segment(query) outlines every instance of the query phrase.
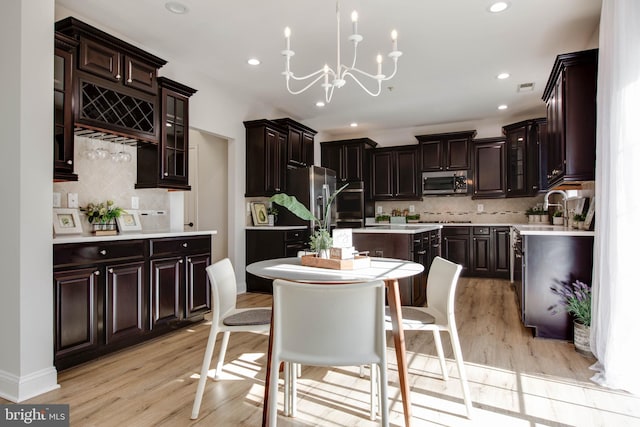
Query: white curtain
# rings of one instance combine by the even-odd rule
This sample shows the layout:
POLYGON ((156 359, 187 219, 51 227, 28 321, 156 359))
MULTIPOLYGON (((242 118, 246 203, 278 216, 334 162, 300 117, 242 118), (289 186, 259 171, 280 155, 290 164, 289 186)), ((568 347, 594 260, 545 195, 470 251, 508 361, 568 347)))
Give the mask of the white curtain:
POLYGON ((591 337, 591 345, 598 362, 591 368, 599 372, 591 379, 599 384, 640 395, 640 301, 640 261, 638 248, 640 233, 640 226, 636 218, 640 213, 640 0, 603 0, 600 27, 597 106, 596 193, 595 237, 593 283, 593 301, 591 337))

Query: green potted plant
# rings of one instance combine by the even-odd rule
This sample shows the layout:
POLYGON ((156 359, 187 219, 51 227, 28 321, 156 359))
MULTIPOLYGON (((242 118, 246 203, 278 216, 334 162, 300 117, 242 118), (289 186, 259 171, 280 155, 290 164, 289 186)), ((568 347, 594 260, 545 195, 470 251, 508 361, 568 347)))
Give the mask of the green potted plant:
POLYGON ((556 210, 553 214, 552 220, 553 225, 564 225, 564 223, 563 212, 560 210, 556 210))
POLYGON ((406 216, 406 218, 407 222, 411 223, 415 223, 419 222, 420 218, 420 214, 410 214, 406 216))
POLYGON ((329 223, 330 217, 330 207, 336 196, 349 185, 345 184, 344 186, 334 192, 325 203, 323 211, 323 220, 319 219, 300 202, 293 196, 288 195, 284 193, 280 193, 276 194, 269 199, 272 202, 282 206, 301 219, 308 221, 312 221, 315 229, 310 238, 310 249, 318 254, 319 257, 328 258, 332 242, 331 234, 329 228, 331 224, 329 223))
POLYGON ((573 223, 574 228, 581 229, 585 228, 584 227, 584 223, 586 216, 583 214, 575 214, 573 217, 573 223))
MULTIPOLYGON (((564 282, 559 285, 552 285, 550 290, 561 298, 559 302, 569 314, 573 317, 574 329, 574 344, 577 352, 587 356, 592 356, 590 348, 591 301, 592 299, 591 286, 576 279, 573 283, 564 282)), ((551 306, 552 314, 557 314, 556 309, 557 305, 551 306)))
POLYGON ((93 225, 93 231, 115 231, 116 229, 115 219, 125 212, 122 208, 116 206, 113 200, 107 200, 106 202, 94 203, 90 203, 85 207, 81 207, 80 210, 86 214, 89 223, 93 225))
POLYGON ((534 213, 535 215, 534 209, 532 206, 525 211, 525 214, 528 218, 528 222, 530 223, 534 222, 534 213))
POLYGON ((382 223, 382 224, 386 223, 390 223, 391 217, 390 215, 384 214, 378 214, 380 215, 376 215, 375 220, 376 223, 382 223))
POLYGON ((267 209, 267 213, 269 225, 273 226, 277 223, 278 211, 276 207, 271 204, 267 209))

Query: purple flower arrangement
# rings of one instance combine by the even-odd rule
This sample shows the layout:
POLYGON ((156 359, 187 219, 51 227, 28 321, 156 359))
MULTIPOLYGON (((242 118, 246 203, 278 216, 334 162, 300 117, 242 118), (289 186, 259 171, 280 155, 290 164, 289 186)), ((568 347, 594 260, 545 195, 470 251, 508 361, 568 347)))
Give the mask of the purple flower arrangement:
MULTIPOLYGON (((551 286, 551 291, 561 297, 560 303, 564 306, 566 311, 574 317, 576 321, 586 326, 590 326, 591 322, 591 287, 585 283, 575 279, 574 283, 565 282, 559 285, 555 285, 551 286)), ((549 308, 555 313, 555 305, 549 308)))

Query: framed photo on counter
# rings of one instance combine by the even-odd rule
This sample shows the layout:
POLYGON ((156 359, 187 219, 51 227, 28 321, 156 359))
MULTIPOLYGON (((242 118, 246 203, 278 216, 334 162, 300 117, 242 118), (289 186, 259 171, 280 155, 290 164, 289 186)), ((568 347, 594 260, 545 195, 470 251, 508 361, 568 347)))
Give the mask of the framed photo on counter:
POLYGON ((55 235, 66 234, 79 234, 83 232, 80 220, 79 214, 77 209, 65 208, 53 208, 53 226, 55 235))
POLYGON ((251 210, 253 222, 255 226, 269 225, 268 218, 266 204, 262 202, 251 202, 251 210))
POLYGON ((122 232, 139 231, 142 229, 140 219, 138 213, 135 211, 130 210, 125 212, 124 212, 118 217, 116 219, 119 231, 122 232))

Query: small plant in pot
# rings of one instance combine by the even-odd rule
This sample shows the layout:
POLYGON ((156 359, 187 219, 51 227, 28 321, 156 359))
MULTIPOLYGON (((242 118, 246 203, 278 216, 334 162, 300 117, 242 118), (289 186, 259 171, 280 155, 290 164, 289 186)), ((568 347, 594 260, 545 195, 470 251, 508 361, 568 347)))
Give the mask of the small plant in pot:
POLYGON ((420 214, 408 214, 410 215, 406 215, 406 218, 407 222, 411 223, 415 223, 419 222, 420 218, 420 214))
POLYGON ((349 185, 345 185, 330 195, 323 208, 323 219, 318 218, 293 196, 282 193, 276 194, 270 198, 271 202, 282 206, 301 219, 312 222, 315 230, 311 236, 309 242, 311 250, 317 253, 319 257, 329 258, 329 250, 333 244, 330 231, 330 211, 331 205, 337 195, 349 185))
POLYGON ((375 217, 375 222, 378 223, 389 223, 392 216, 384 214, 380 214, 375 217))
POLYGON ((553 220, 553 225, 564 225, 564 222, 563 213, 561 210, 557 210, 553 213, 552 222, 553 220))
POLYGON ((584 229, 584 223, 586 216, 582 214, 575 214, 573 218, 574 224, 574 228, 580 229, 584 229))
MULTIPOLYGON (((578 280, 571 283, 567 281, 560 284, 551 286, 551 291, 562 298, 558 301, 573 318, 574 328, 574 344, 578 353, 588 356, 593 356, 590 349, 591 302, 592 298, 591 286, 578 280)), ((557 305, 550 306, 553 315, 557 313, 556 309, 557 305)))

